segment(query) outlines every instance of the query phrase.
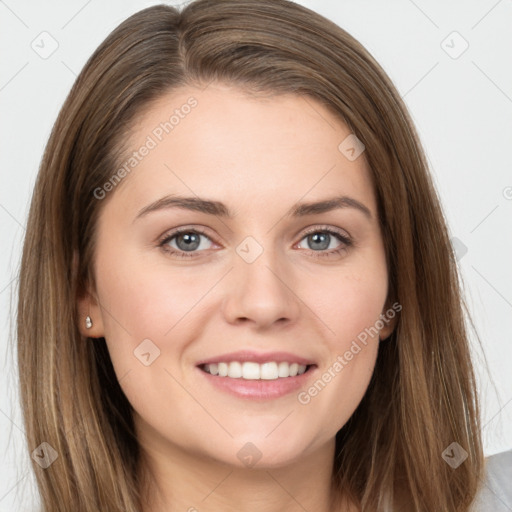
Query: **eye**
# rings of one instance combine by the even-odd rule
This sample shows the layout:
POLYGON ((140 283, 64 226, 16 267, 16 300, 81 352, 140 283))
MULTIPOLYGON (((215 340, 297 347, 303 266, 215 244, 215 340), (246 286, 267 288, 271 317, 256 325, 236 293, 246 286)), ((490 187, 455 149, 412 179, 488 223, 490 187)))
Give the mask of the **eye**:
POLYGON ((306 240, 312 249, 313 255, 315 257, 329 257, 336 256, 348 250, 352 245, 351 239, 346 235, 339 231, 328 228, 324 228, 320 229, 317 227, 306 232, 306 236, 301 240, 306 240), (342 243, 340 247, 334 249, 326 252, 329 247, 333 241, 333 238, 342 243))
MULTIPOLYGON (((201 242, 203 238, 213 243, 211 238, 202 230, 198 228, 177 228, 164 236, 164 238, 159 242, 159 246, 166 252, 182 258, 191 258, 196 257, 199 249, 209 249, 201 242)), ((313 253, 313 257, 331 257, 336 256, 349 249, 353 244, 351 238, 339 231, 329 228, 316 228, 309 230, 301 240, 306 240, 312 248, 308 249, 313 253), (327 251, 333 240, 337 240, 342 243, 340 247, 327 251)))
POLYGON ((197 228, 178 228, 170 233, 166 234, 165 238, 159 242, 159 246, 165 251, 177 256, 186 258, 195 256, 196 249, 200 248, 204 249, 201 238, 205 238, 211 241, 210 237, 203 231, 197 228), (175 239, 176 247, 171 246, 171 242, 175 239))

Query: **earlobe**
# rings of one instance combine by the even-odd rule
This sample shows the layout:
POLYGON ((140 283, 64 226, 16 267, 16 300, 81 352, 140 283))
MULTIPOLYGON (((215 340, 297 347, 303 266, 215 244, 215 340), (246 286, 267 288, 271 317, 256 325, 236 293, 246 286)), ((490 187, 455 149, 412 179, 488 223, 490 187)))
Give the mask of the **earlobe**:
POLYGON ((389 325, 391 324, 389 323, 380 331, 379 336, 380 341, 383 341, 387 339, 392 333, 394 329, 393 326, 389 325))
POLYGON ((80 333, 85 337, 92 338, 99 338, 104 337, 104 330, 101 309, 99 305, 99 302, 88 290, 85 294, 77 299, 78 311, 78 324, 80 333))
POLYGON ((380 341, 386 340, 393 332, 396 326, 398 319, 398 312, 393 308, 388 307, 383 310, 381 317, 384 325, 382 329, 381 329, 379 333, 379 337, 380 341))

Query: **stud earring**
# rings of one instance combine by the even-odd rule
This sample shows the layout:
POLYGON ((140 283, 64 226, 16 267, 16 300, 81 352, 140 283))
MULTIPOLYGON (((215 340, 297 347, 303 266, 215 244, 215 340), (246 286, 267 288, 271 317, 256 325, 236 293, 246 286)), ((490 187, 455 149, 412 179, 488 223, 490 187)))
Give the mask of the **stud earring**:
POLYGON ((92 320, 90 316, 87 316, 85 320, 85 325, 87 329, 90 329, 92 326, 93 325, 92 320))

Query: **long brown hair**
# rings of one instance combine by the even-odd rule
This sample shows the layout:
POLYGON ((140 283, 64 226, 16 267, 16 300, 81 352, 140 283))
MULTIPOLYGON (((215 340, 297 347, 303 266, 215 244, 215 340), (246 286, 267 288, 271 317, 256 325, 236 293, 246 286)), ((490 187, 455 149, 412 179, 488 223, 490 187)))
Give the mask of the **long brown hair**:
POLYGON ((461 291, 456 260, 447 231, 446 223, 419 139, 403 101, 387 75, 362 45, 337 25, 306 8, 286 0, 196 0, 181 10, 161 4, 137 12, 116 28, 95 51, 79 75, 58 116, 45 151, 32 198, 21 265, 17 322, 21 396, 30 450, 46 441, 58 454, 58 459, 45 470, 33 463, 45 512, 90 512, 99 510, 134 512, 141 509, 144 483, 139 476, 140 454, 132 420, 132 410, 117 381, 104 341, 84 339, 79 332, 76 300, 94 281, 95 228, 102 202, 92 193, 113 175, 134 120, 152 101, 184 85, 204 85, 215 80, 258 94, 295 93, 319 101, 337 115, 364 144, 376 194, 389 274, 389 302, 398 301, 402 307, 395 331, 381 344, 373 377, 360 405, 337 435, 333 487, 353 497, 363 511, 467 511, 479 487, 484 467, 478 402, 461 291), (441 454, 455 441, 467 454, 467 459, 454 470, 441 454))

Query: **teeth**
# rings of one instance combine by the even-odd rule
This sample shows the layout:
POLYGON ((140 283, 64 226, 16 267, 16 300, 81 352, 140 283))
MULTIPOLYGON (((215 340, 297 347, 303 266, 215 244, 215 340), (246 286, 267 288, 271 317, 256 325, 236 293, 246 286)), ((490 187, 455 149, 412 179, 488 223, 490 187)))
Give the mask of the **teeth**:
POLYGON ((260 378, 262 379, 269 380, 273 380, 278 378, 278 368, 277 363, 273 362, 269 362, 261 365, 260 374, 260 378))
POLYGON ((254 362, 247 362, 241 363, 237 361, 231 362, 222 362, 203 365, 204 370, 212 375, 217 375, 221 377, 238 378, 242 378, 246 380, 274 380, 281 378, 292 377, 303 374, 306 370, 306 365, 300 365, 297 363, 279 362, 268 362, 261 364, 254 362))
MULTIPOLYGON (((246 362, 242 364, 242 378, 249 380, 255 380, 261 378, 261 373, 260 364, 253 362, 246 362)), ((232 362, 228 365, 237 364, 232 362)))
POLYGON ((218 372, 219 376, 224 377, 228 375, 228 364, 226 363, 218 363, 218 372))
POLYGON ((228 371, 227 376, 231 378, 238 378, 242 377, 242 365, 238 362, 233 362, 228 365, 228 371))

